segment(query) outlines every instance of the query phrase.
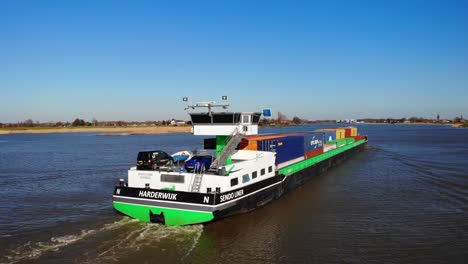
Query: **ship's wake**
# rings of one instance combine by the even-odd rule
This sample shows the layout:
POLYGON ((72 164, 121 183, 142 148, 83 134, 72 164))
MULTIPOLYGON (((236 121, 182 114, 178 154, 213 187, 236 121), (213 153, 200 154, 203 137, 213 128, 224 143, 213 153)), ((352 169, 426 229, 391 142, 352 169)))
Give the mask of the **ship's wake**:
POLYGON ((0 257, 0 263, 15 263, 35 260, 44 257, 70 261, 66 256, 68 250, 75 252, 73 261, 80 263, 112 263, 120 260, 133 254, 137 254, 144 249, 159 249, 164 252, 166 245, 173 245, 186 253, 178 255, 183 258, 191 252, 196 245, 202 233, 203 229, 202 225, 182 227, 172 227, 148 223, 141 223, 137 220, 126 217, 121 218, 123 219, 104 225, 98 229, 82 230, 79 233, 61 236, 52 236, 48 241, 29 241, 20 246, 6 252, 4 256, 0 257), (76 250, 83 251, 77 259, 76 255, 76 250), (164 243, 161 245, 162 239, 164 243))
POLYGON ((468 198, 468 182, 466 178, 466 168, 438 161, 437 159, 417 157, 400 153, 394 151, 382 150, 381 153, 385 158, 378 157, 376 159, 385 160, 387 167, 392 169, 394 174, 400 175, 400 180, 405 181, 405 186, 410 186, 414 191, 421 192, 428 192, 440 198, 438 202, 442 203, 443 201, 448 208, 462 208, 467 211, 468 198), (418 184, 411 183, 412 180, 418 184))

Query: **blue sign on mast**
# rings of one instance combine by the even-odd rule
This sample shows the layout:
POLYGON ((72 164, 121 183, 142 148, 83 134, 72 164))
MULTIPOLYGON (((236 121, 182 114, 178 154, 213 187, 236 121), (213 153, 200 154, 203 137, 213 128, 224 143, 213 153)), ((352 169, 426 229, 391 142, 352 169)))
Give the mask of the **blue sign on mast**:
POLYGON ((263 111, 263 116, 266 117, 271 117, 271 109, 263 109, 262 113, 263 111))

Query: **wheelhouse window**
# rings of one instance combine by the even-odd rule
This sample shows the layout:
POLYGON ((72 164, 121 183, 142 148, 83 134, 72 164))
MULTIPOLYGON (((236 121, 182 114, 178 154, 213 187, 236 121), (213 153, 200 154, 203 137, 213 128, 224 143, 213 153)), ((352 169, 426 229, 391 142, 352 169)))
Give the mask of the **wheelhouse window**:
POLYGON ((261 176, 265 175, 265 169, 261 169, 261 176))
POLYGON ((213 114, 213 123, 221 123, 232 124, 234 121, 234 114, 232 113, 215 113, 217 114, 213 114))
POLYGON ((241 114, 239 113, 234 113, 234 123, 239 123, 240 121, 241 114))
POLYGON ((272 171, 272 166, 269 166, 268 171, 270 174, 272 171))
POLYGON ((258 124, 260 119, 261 115, 260 113, 255 113, 253 114, 252 123, 257 124, 258 124))
POLYGON ((238 178, 237 177, 232 179, 231 180, 231 187, 234 186, 238 184, 238 178))
POLYGON ((254 179, 258 176, 258 172, 256 171, 252 173, 252 179, 254 179))
POLYGON ((208 113, 204 114, 198 114, 192 113, 191 115, 190 113, 192 120, 193 124, 202 124, 211 123, 211 118, 208 113))
POLYGON ((242 183, 246 183, 250 181, 250 178, 248 174, 246 174, 242 176, 242 183))

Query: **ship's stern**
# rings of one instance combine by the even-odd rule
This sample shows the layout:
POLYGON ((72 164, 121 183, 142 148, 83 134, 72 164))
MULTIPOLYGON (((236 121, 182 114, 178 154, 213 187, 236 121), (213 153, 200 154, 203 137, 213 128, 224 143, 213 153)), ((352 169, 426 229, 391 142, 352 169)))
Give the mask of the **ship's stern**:
POLYGON ((113 201, 113 205, 114 209, 123 214, 143 222, 153 222, 173 226, 191 225, 209 222, 214 219, 213 209, 209 203, 215 199, 208 195, 194 194, 177 192, 173 191, 135 188, 120 186, 116 186, 114 190, 113 201), (201 203, 196 202, 201 201, 201 203))

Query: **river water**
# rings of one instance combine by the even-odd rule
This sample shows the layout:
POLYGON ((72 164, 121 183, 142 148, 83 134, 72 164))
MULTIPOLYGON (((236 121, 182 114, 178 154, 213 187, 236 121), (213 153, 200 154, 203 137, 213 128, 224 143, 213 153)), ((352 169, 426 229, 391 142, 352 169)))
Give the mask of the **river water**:
MULTIPOLYGON (((366 150, 325 174, 316 177, 306 184, 276 201, 254 211, 208 224, 183 227, 172 227, 141 223, 116 213, 112 208, 111 199, 113 188, 119 178, 126 178, 126 170, 135 163, 137 151, 163 149, 170 153, 186 149, 191 150, 203 145, 202 137, 196 137, 189 134, 147 135, 116 137, 97 136, 93 133, 17 135, 0 135, 0 259, 0 263, 277 263, 466 263, 468 259, 468 130, 445 126, 407 125, 358 125, 360 133, 369 135, 369 142, 366 150)), ((325 124, 290 127, 261 129, 263 133, 303 131, 327 127, 325 124)))

